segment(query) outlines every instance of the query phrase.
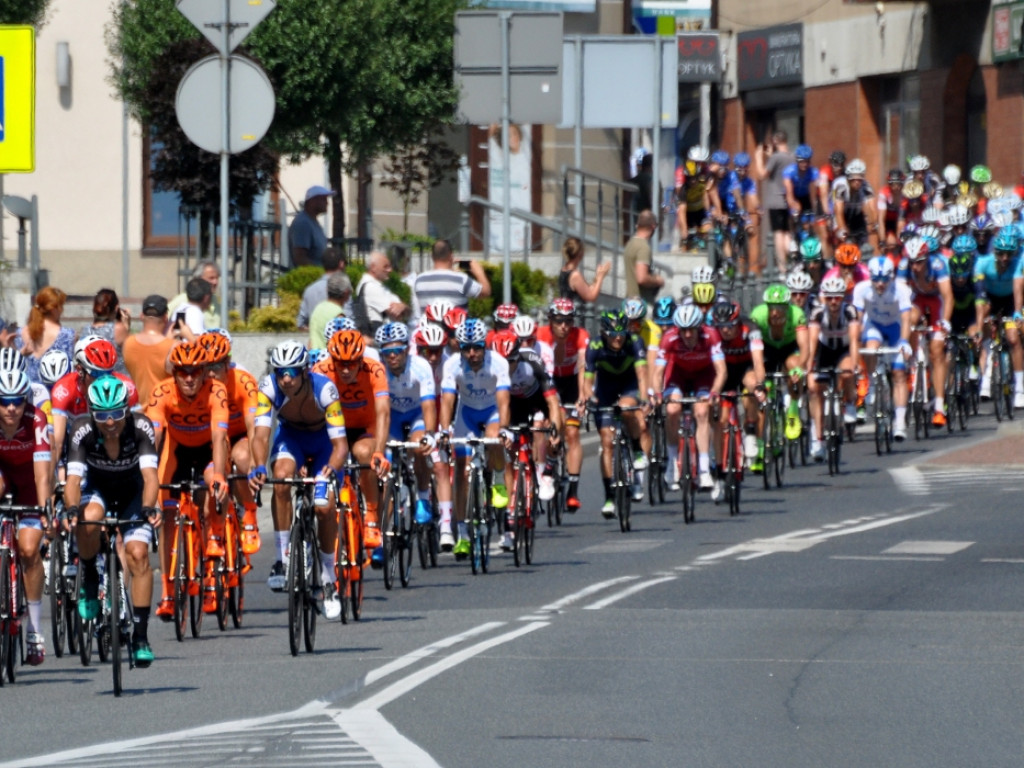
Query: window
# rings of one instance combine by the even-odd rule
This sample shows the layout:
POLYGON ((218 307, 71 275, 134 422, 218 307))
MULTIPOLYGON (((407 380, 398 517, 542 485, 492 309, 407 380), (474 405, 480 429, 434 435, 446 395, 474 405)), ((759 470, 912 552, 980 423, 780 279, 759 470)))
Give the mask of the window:
POLYGON ((881 85, 881 120, 884 143, 883 168, 903 167, 905 158, 920 153, 920 80, 917 74, 903 76, 885 79, 881 85))

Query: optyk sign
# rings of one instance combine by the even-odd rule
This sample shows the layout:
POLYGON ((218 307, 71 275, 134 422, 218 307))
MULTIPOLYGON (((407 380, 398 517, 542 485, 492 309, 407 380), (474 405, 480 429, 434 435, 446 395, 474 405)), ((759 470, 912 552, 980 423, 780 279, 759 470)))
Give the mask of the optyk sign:
POLYGON ((793 24, 740 33, 737 40, 738 86, 741 91, 780 86, 802 84, 802 23, 793 24))

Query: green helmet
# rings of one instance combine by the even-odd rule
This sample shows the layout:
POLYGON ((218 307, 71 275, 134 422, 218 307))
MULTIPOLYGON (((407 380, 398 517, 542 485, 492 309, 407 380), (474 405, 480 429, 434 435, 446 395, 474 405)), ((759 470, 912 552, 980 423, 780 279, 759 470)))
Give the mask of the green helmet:
POLYGON ((129 393, 127 385, 119 378, 107 375, 96 379, 88 388, 87 396, 90 409, 94 411, 108 411, 127 407, 129 400, 129 393))
POLYGON ((978 184, 985 184, 991 182, 992 178, 991 170, 986 165, 976 165, 971 169, 970 174, 971 181, 978 184))
POLYGON ((772 284, 764 291, 763 299, 766 304, 789 304, 791 297, 789 289, 785 285, 779 284, 772 284))
POLYGON ((801 256, 804 261, 816 261, 822 259, 822 246, 818 238, 812 236, 806 238, 802 243, 800 247, 801 256))
POLYGON ((611 309, 603 312, 600 317, 600 329, 602 334, 619 333, 623 333, 627 331, 627 319, 625 313, 620 309, 611 309))

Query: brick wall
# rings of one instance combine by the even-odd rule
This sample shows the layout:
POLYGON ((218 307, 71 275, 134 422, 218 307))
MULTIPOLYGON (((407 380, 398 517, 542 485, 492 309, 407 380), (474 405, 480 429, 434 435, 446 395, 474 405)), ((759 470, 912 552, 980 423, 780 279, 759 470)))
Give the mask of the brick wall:
POLYGON ((942 68, 920 72, 920 137, 919 152, 930 159, 932 167, 939 173, 944 166, 945 106, 943 99, 950 70, 942 68))
POLYGON ((987 101, 987 158, 995 179, 1005 184, 1015 183, 1024 169, 1024 112, 1024 75, 1016 63, 982 67, 987 101))

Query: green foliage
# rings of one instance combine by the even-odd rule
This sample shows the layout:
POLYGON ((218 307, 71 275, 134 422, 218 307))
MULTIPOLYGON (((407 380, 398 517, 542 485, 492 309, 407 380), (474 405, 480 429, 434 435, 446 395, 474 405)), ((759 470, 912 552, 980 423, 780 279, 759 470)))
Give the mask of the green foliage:
POLYGON ((280 294, 280 302, 278 306, 268 305, 251 310, 244 330, 255 332, 287 332, 296 330, 296 319, 301 303, 301 297, 290 293, 280 294))
POLYGON ((418 245, 433 246, 435 239, 425 235, 408 232, 399 232, 392 228, 387 228, 380 236, 380 241, 385 242, 418 245))
POLYGON ((0 24, 7 25, 31 25, 36 27, 36 33, 45 25, 48 7, 50 0, 1 0, 0 5, 0 24))
POLYGON ((283 274, 277 279, 276 288, 279 295, 291 294, 301 297, 307 287, 318 280, 324 273, 324 269, 318 266, 308 265, 295 268, 283 274))
MULTIPOLYGON (((530 269, 525 263, 516 262, 511 265, 512 286, 511 297, 513 303, 517 304, 523 313, 530 313, 548 303, 551 291, 557 279, 538 269, 530 269)), ((470 299, 468 311, 471 316, 480 317, 489 317, 497 305, 501 303, 504 292, 503 265, 486 262, 482 264, 491 284, 491 297, 470 299)))

